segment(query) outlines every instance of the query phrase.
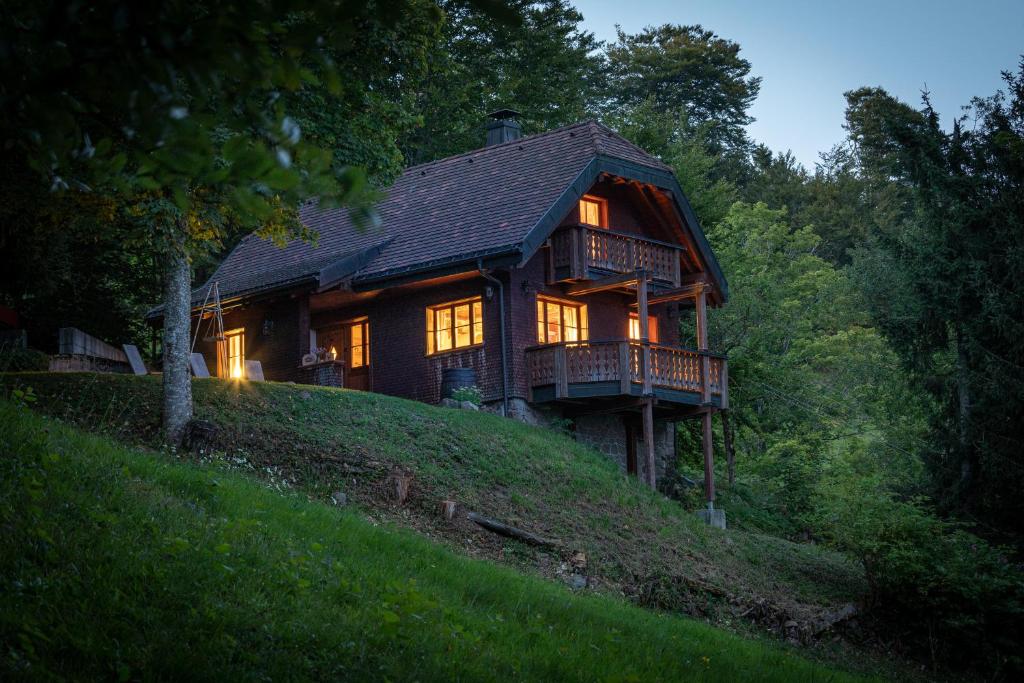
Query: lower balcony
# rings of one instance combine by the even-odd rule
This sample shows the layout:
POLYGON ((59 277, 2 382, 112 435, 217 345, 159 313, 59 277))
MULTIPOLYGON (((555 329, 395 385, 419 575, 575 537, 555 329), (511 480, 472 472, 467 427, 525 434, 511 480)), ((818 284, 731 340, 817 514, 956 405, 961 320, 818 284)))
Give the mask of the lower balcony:
POLYGON ((645 344, 627 340, 548 344, 534 347, 526 350, 530 400, 537 403, 625 396, 639 397, 652 395, 660 402, 692 406, 728 407, 728 390, 727 361, 723 355, 657 344, 645 344))

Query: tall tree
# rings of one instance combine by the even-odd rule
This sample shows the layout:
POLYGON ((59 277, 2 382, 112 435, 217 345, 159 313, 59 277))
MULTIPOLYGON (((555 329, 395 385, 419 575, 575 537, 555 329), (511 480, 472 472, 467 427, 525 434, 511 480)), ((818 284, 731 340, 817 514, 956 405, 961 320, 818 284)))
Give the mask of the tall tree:
POLYGON ((423 116, 422 126, 403 138, 402 147, 411 165, 479 148, 483 144, 485 115, 499 108, 511 108, 521 112, 520 120, 526 133, 540 132, 578 121, 596 111, 603 75, 603 63, 594 34, 581 29, 582 15, 565 0, 509 0, 505 5, 513 20, 497 21, 477 3, 469 0, 439 0, 446 17, 442 49, 431 55, 430 77, 417 97, 417 107, 423 116))
POLYGON ((365 100, 366 89, 344 85, 388 59, 392 35, 377 28, 395 27, 409 14, 437 15, 433 6, 416 0, 358 1, 341 4, 305 0, 202 3, 173 0, 157 2, 104 1, 92 3, 5 2, 0 39, 0 112, 0 131, 5 149, 17 151, 54 191, 109 192, 124 197, 161 258, 164 283, 164 426, 169 442, 180 440, 192 410, 188 358, 191 257, 235 230, 255 229, 278 238, 303 233, 293 211, 301 201, 317 196, 324 204, 359 203, 366 177, 358 167, 335 165, 330 151, 303 139, 301 126, 288 112, 283 94, 319 83, 334 96, 365 100), (361 51, 360 38, 368 33, 386 36, 381 53, 361 51))
POLYGON ((871 302, 875 319, 925 388, 935 396, 943 409, 936 416, 936 438, 929 463, 947 502, 988 522, 1019 531, 1024 510, 1018 492, 1024 481, 1024 429, 1018 417, 1024 412, 1024 296, 1017 280, 1024 263, 1024 78, 1024 60, 1018 73, 1003 74, 1009 92, 973 101, 974 129, 967 131, 956 121, 951 131, 944 131, 926 97, 919 111, 876 88, 848 92, 847 123, 874 206, 869 245, 856 253, 854 267, 871 302))
POLYGON ((617 41, 606 48, 609 67, 609 104, 613 107, 634 107, 651 98, 660 111, 684 112, 691 125, 708 124, 707 137, 713 153, 745 151, 748 143, 744 127, 752 121, 749 108, 758 95, 761 79, 750 75, 751 64, 740 56, 740 46, 698 25, 685 26, 666 24, 656 27, 649 27, 636 34, 628 34, 618 28, 617 41))

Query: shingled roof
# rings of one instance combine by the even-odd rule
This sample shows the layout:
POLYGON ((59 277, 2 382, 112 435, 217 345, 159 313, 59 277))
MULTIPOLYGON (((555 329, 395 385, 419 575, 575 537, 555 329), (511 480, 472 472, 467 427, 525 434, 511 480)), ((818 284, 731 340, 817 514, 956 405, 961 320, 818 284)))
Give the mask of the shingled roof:
MULTIPOLYGON (((366 286, 405 274, 424 272, 455 263, 471 264, 478 258, 531 253, 548 223, 552 229, 562 216, 552 216, 560 205, 570 206, 596 177, 596 162, 624 163, 671 183, 703 247, 707 245, 667 165, 597 122, 589 121, 408 168, 388 190, 379 205, 380 227, 358 230, 345 209, 321 209, 313 202, 300 209, 300 220, 320 236, 314 245, 297 239, 281 247, 257 236, 246 237, 229 255, 209 280, 218 282, 222 299, 307 283, 326 288, 344 279, 366 286)), ((209 284, 195 290, 200 302, 209 284)))

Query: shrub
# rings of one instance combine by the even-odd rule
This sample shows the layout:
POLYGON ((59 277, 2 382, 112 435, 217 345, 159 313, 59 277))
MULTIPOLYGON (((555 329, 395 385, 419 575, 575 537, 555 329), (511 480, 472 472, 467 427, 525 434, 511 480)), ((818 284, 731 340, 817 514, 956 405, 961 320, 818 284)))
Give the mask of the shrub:
POLYGON ((467 401, 479 406, 482 402, 482 395, 480 389, 475 386, 470 386, 468 387, 461 387, 452 391, 452 399, 460 402, 467 401))
POLYGON ((831 481, 823 486, 815 515, 818 532, 855 556, 863 563, 870 591, 871 611, 899 634, 902 642, 924 652, 933 659, 956 665, 981 665, 1000 674, 1024 669, 1019 644, 1024 636, 1024 577, 1002 552, 956 525, 938 519, 919 498, 902 502, 885 490, 880 481, 865 477, 847 477, 831 481))
POLYGON ((43 352, 32 349, 5 346, 0 348, 0 372, 47 371, 49 367, 49 356, 43 352))

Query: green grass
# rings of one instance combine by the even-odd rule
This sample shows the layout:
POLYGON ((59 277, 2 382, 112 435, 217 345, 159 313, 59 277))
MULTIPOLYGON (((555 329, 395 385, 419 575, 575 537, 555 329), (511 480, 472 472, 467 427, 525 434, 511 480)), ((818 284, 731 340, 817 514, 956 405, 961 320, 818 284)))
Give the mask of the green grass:
POLYGON ((641 609, 609 597, 575 594, 562 587, 489 562, 468 559, 411 533, 373 525, 354 512, 332 508, 294 493, 278 493, 256 480, 218 464, 198 465, 81 432, 0 400, 0 643, 0 678, 255 680, 349 679, 376 680, 843 681, 852 678, 807 661, 785 648, 739 637, 689 619, 641 609))
MULTIPOLYGON (((193 383, 197 417, 216 422, 221 432, 204 460, 218 459, 326 501, 334 490, 344 490, 356 504, 375 515, 416 529, 479 556, 507 560, 519 567, 553 577, 560 561, 537 551, 508 553, 509 545, 464 521, 453 525, 440 523, 437 511, 440 499, 455 499, 463 510, 473 510, 561 541, 568 550, 586 552, 591 576, 605 589, 627 594, 642 604, 699 614, 726 623, 753 604, 777 626, 791 619, 803 624, 844 603, 856 601, 864 592, 863 571, 846 557, 816 546, 789 542, 770 535, 739 530, 719 531, 704 526, 688 508, 653 492, 624 474, 609 459, 563 435, 485 413, 447 409, 376 394, 283 384, 197 380, 193 383), (384 480, 396 468, 414 475, 410 501, 398 510, 387 499, 384 480), (736 597, 732 604, 692 589, 698 585, 711 585, 736 597)), ((128 442, 159 445, 159 378, 120 375, 24 373, 0 376, 0 384, 32 386, 38 397, 37 410, 128 442)))

